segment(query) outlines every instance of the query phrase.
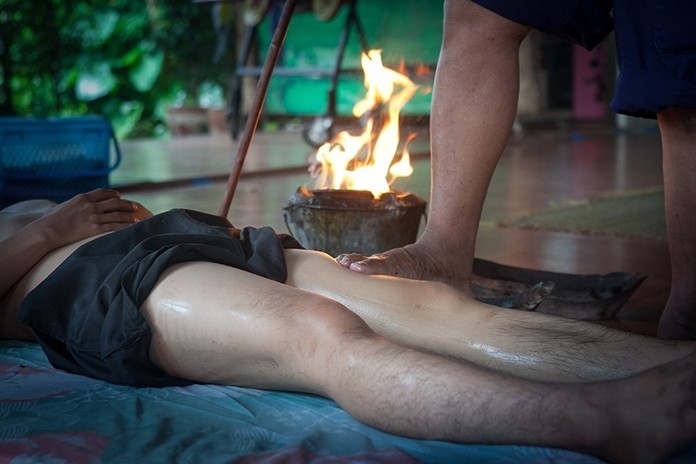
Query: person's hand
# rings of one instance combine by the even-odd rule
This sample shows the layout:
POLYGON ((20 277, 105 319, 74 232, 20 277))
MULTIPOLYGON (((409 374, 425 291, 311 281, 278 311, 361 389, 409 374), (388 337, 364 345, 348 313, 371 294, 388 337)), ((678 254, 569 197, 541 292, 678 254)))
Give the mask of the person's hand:
POLYGON ((149 217, 153 214, 137 202, 122 199, 118 191, 107 189, 98 189, 87 193, 79 194, 71 199, 52 208, 36 221, 35 226, 40 227, 41 233, 45 235, 47 241, 56 247, 96 235, 117 230, 149 217))

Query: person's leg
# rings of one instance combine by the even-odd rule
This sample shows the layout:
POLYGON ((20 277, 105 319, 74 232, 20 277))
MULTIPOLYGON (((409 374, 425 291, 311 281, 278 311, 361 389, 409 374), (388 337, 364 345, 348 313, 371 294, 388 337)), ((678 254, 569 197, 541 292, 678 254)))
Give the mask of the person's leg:
POLYGON ((662 142, 663 172, 667 234, 671 261, 672 287, 658 327, 658 337, 696 340, 696 218, 694 211, 696 204, 696 100, 696 59, 693 52, 696 41, 696 30, 693 26, 693 17, 696 12, 696 2, 654 2, 647 0, 614 0, 615 40, 619 73, 611 107, 617 113, 642 117, 657 117, 662 142))
POLYGON ((442 46, 435 77, 431 116, 432 181, 428 221, 424 232, 415 244, 368 258, 353 254, 339 256, 339 262, 355 271, 371 274, 383 274, 418 279, 438 280, 460 288, 467 288, 471 276, 476 236, 483 204, 492 175, 508 139, 516 113, 519 83, 518 56, 520 44, 530 29, 499 16, 476 4, 466 0, 445 1, 445 16, 442 46))
POLYGON ((663 168, 666 215, 672 274, 672 285, 669 298, 660 321, 658 333, 658 337, 680 339, 696 339, 696 174, 696 110, 673 108, 658 113, 658 121, 662 137, 663 157, 663 168))
POLYGON ((357 419, 387 432, 418 438, 480 443, 514 443, 568 448, 595 454, 611 461, 654 462, 676 450, 696 435, 693 384, 696 359, 683 360, 633 378, 590 385, 543 384, 508 377, 449 358, 428 354, 397 345, 374 333, 355 315, 336 302, 235 269, 208 263, 188 263, 172 266, 161 278, 142 309, 153 330, 152 359, 169 373, 196 381, 316 393, 333 399, 357 419))
POLYGON ((470 295, 438 282, 407 280, 383 276, 368 276, 346 270, 325 254, 306 250, 285 250, 288 269, 288 284, 304 290, 323 295, 341 303, 359 316, 377 333, 406 346, 467 360, 486 367, 532 380, 578 382, 625 377, 680 358, 696 351, 696 343, 676 342, 633 334, 591 323, 530 312, 502 309, 478 302, 470 295))

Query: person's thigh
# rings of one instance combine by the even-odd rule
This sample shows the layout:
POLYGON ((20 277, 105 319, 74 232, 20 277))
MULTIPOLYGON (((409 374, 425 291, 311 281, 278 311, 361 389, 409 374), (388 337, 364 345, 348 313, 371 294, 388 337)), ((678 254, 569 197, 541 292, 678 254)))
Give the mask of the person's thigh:
POLYGON ((654 118, 657 112, 673 107, 696 108, 696 28, 694 21, 696 14, 696 1, 675 2, 666 0, 615 0, 614 16, 616 44, 619 73, 614 97, 611 106, 614 112, 635 116, 654 118))
POLYGON ((174 265, 166 270, 141 309, 152 331, 151 360, 170 375, 198 382, 226 384, 264 388, 323 392, 322 377, 327 369, 327 359, 353 336, 361 337, 374 335, 361 319, 336 302, 241 270, 212 263, 193 262, 174 265))

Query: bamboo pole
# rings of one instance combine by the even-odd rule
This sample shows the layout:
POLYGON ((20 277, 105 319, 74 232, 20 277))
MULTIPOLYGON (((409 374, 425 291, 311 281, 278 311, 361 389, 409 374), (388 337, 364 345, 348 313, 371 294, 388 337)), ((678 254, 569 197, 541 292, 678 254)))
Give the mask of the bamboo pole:
POLYGON ((218 211, 218 216, 227 217, 230 207, 252 139, 257 127, 263 107, 271 77, 279 56, 297 0, 286 0, 278 25, 274 33, 264 65, 262 69, 247 121, 238 146, 235 162, 228 180, 224 197, 218 211))

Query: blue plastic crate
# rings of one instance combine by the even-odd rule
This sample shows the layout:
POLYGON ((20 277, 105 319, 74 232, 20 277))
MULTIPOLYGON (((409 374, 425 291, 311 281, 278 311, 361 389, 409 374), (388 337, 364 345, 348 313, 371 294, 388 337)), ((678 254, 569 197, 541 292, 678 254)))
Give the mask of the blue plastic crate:
POLYGON ((28 199, 41 198, 62 202, 79 193, 102 187, 109 187, 109 175, 121 162, 121 153, 111 125, 107 119, 101 116, 92 115, 79 117, 47 118, 0 117, 0 205, 7 205, 28 199))

